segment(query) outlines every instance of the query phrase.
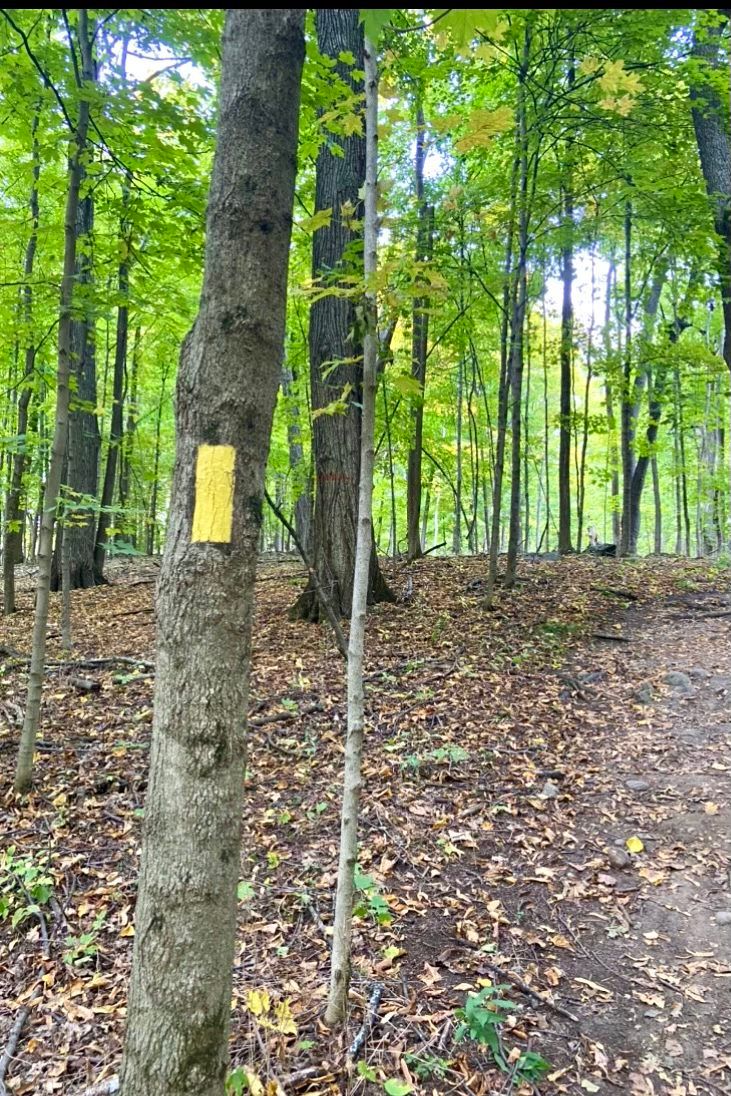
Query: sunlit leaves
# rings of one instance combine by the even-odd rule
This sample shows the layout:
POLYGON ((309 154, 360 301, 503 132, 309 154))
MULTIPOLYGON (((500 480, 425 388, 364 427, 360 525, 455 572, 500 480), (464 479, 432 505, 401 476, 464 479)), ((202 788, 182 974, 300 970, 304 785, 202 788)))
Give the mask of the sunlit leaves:
POLYGON ((455 142, 455 151, 464 153, 476 148, 487 148, 495 136, 512 128, 514 121, 514 112, 510 106, 504 105, 494 110, 478 110, 471 113, 467 121, 467 132, 455 142))
POLYGON ((445 48, 451 43, 458 54, 464 54, 479 35, 487 35, 499 41, 504 35, 507 25, 501 19, 498 9, 437 9, 432 13, 435 37, 440 48, 445 48))

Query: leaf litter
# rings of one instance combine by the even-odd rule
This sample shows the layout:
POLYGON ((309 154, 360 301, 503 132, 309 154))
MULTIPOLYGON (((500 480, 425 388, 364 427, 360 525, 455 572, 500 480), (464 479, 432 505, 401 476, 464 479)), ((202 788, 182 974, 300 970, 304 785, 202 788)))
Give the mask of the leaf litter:
MULTIPOLYGON (((262 564, 257 583, 250 732, 231 1037, 231 1092, 626 1092, 680 1096, 727 1091, 731 1080, 731 869, 730 650, 721 568, 695 561, 570 559, 522 565, 518 588, 500 592, 493 612, 482 605, 483 559, 461 558, 392 566, 390 576, 404 603, 374 609, 368 624, 368 730, 355 930, 352 1008, 347 1030, 335 1037, 322 1026, 337 855, 345 695, 342 664, 326 629, 286 620, 302 579, 295 561, 262 564)), ((154 566, 120 569, 112 585, 73 594, 74 659, 87 661, 94 689, 83 688, 63 666, 54 667, 46 685, 36 786, 24 803, 7 790, 11 785, 32 609, 30 585, 21 592, 18 615, 2 622, 0 665, 0 763, 3 769, 3 884, 22 921, 0 921, 3 1045, 23 1007, 30 1011, 5 1079, 8 1093, 79 1093, 117 1072, 121 1054, 152 708, 154 566)), ((56 617, 52 618, 49 657, 62 663, 56 617)))

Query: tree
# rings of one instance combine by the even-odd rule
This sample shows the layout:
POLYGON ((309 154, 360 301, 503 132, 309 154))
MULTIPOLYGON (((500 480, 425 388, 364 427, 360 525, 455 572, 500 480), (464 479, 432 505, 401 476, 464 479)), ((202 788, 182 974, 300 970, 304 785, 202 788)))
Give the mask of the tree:
MULTIPOLYGON (((419 392, 413 408, 414 436, 409 449, 407 471, 407 518, 408 558, 413 560, 421 555, 420 513, 421 509, 423 424, 428 345, 429 297, 423 296, 414 299, 412 318, 412 376, 419 386, 419 392)), ((423 106, 419 100, 416 111, 415 182, 415 194, 417 202, 417 223, 416 264, 431 261, 433 245, 434 207, 427 202, 424 194, 425 128, 423 106)))
MULTIPOLYGON (((319 150, 316 164, 315 218, 321 218, 314 229, 312 263, 313 279, 319 292, 310 309, 309 341, 313 456, 316 483, 314 506, 312 552, 315 569, 337 615, 351 615, 355 560, 361 428, 361 397, 363 368, 362 325, 352 293, 352 278, 362 267, 362 193, 365 177, 365 144, 358 116, 349 120, 362 99, 363 35, 358 9, 316 9, 316 23, 319 52, 334 63, 333 71, 337 80, 335 98, 344 95, 352 110, 340 133, 330 134, 319 150)), ((368 601, 393 600, 379 568, 374 541, 371 556, 368 601)), ((293 617, 318 621, 321 607, 311 582, 291 610, 293 617)))
POLYGON ((34 622, 26 704, 16 767, 15 786, 18 791, 26 791, 31 783, 35 743, 39 722, 44 671, 55 514, 66 456, 72 360, 72 315, 77 235, 77 215, 90 118, 88 91, 93 78, 92 44, 94 39, 94 27, 89 22, 87 9, 78 9, 75 46, 72 32, 69 26, 69 47, 74 56, 77 46, 80 59, 77 74, 78 109, 71 135, 65 220, 63 272, 59 313, 57 383, 54 433, 41 522, 34 622))
POLYGON ((378 225, 377 220, 378 75, 375 46, 365 39, 366 153, 364 230, 365 260, 363 399, 356 549, 348 656, 348 702, 339 864, 333 934, 330 989, 325 1020, 331 1026, 342 1024, 346 1016, 350 978, 354 877, 358 846, 358 828, 365 713, 363 666, 370 563, 373 540, 372 507, 374 464, 374 433, 378 359, 378 334, 375 280, 377 268, 378 225))
MULTIPOLYGON (((703 32, 697 34, 693 46, 693 55, 700 66, 691 88, 692 115, 703 175, 712 207, 714 225, 718 238, 717 264, 721 293, 724 322, 723 358, 731 371, 731 132, 729 126, 728 81, 728 65, 722 62, 721 41, 724 27, 722 22, 718 21, 703 32)), ((729 14, 727 9, 723 14, 728 25, 729 14)))
MULTIPOLYGON (((15 612, 15 564, 21 559, 22 539, 21 519, 25 517, 21 506, 23 477, 28 463, 28 423, 36 356, 36 348, 33 330, 33 289, 27 280, 23 290, 23 303, 24 319, 27 326, 24 367, 22 388, 18 400, 16 425, 18 442, 12 457, 12 469, 8 487, 2 549, 3 559, 3 610, 6 615, 15 612)), ((39 121, 40 106, 34 112, 31 132, 32 138, 32 179, 29 202, 31 218, 31 230, 26 245, 23 267, 24 279, 30 279, 33 273, 38 241, 40 158, 37 132, 39 121)))
POLYGON ((70 402, 66 484, 66 521, 58 527, 57 546, 52 567, 51 590, 61 589, 62 555, 66 552, 69 564, 69 586, 74 589, 95 586, 94 562, 95 512, 93 502, 96 498, 100 441, 96 409, 97 399, 96 370, 96 330, 93 304, 90 298, 92 277, 92 237, 94 213, 93 194, 87 193, 80 199, 77 217, 77 237, 79 254, 76 265, 76 285, 82 296, 77 306, 82 313, 72 324, 72 375, 73 388, 70 402))
POLYGON ((133 964, 121 1085, 124 1096, 224 1096, 238 882, 253 588, 262 517, 263 484, 273 412, 282 369, 288 261, 296 163, 300 79, 304 53, 304 9, 228 10, 225 23, 218 132, 208 211, 204 280, 198 317, 182 348, 177 388, 177 444, 169 529, 158 595, 158 652, 150 779, 147 797, 133 964))

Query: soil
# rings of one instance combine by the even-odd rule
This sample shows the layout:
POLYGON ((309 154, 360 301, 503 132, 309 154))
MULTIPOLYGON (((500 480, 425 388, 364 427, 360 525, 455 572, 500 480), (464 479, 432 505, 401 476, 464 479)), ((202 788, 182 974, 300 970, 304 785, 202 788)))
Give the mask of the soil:
MULTIPOLYGON (((344 704, 343 668, 326 628, 286 621, 286 612, 303 580, 295 562, 267 563, 258 578, 251 730, 231 1048, 234 1066, 289 1093, 379 1092, 397 1080, 423 1093, 629 1093, 635 1096, 731 1093, 731 602, 720 566, 671 560, 625 561, 581 559, 524 563, 516 590, 501 591, 493 612, 482 604, 483 559, 431 559, 387 572, 401 603, 376 607, 369 618, 369 718, 351 1014, 347 1031, 333 1036, 322 1024, 336 860, 344 704), (508 1001, 497 1014, 497 1053, 468 1037, 456 1042, 461 1008, 478 993, 508 1001), (355 1064, 345 1051, 365 1023, 367 1032, 355 1064), (282 1029, 290 1013, 297 1035, 282 1029)), ((32 611, 29 581, 14 619, 0 623, 0 770, 5 808, 2 844, 51 873, 53 896, 16 927, 0 922, 0 1053, 23 1006, 30 1009, 6 1076, 7 1093, 78 1093, 116 1072, 121 1051, 152 705, 151 672, 126 665, 53 666, 45 694, 36 786, 26 801, 10 792, 32 611), (94 693, 78 685, 79 673, 100 685, 94 693)), ((153 564, 121 567, 109 587, 74 593, 75 659, 154 658, 153 564)), ((6 860, 0 878, 0 895, 23 907, 6 860)), ((61 660, 53 623, 50 657, 61 660)))

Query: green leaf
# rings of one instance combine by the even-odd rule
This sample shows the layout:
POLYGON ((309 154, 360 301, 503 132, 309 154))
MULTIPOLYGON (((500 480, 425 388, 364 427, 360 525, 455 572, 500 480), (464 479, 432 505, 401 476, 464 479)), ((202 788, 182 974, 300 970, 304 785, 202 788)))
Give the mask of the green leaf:
POLYGON ((366 37, 376 46, 378 46, 382 32, 385 27, 389 25, 394 9, 360 9, 360 20, 363 24, 366 37))
POLYGON ((413 1091, 413 1087, 407 1083, 396 1078, 392 1078, 385 1082, 384 1089, 388 1096, 406 1096, 413 1091))
POLYGON ((369 1082, 373 1083, 377 1082, 377 1075, 375 1070, 364 1061, 360 1060, 357 1067, 359 1075, 369 1082))

